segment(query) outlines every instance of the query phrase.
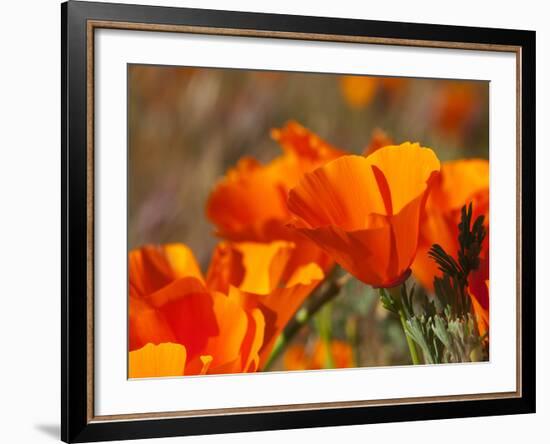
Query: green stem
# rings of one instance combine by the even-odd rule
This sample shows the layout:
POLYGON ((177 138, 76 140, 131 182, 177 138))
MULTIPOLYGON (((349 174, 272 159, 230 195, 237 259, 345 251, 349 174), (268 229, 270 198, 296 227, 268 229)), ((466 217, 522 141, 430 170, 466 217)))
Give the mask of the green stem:
POLYGON ((406 329, 406 319, 403 310, 399 310, 399 314, 402 326, 406 339, 410 354, 413 365, 417 365, 421 363, 420 362, 417 351, 416 346, 412 338, 407 334, 406 329))
POLYGON ((325 304, 329 302, 337 296, 343 286, 347 283, 351 276, 347 273, 343 276, 339 278, 334 277, 334 271, 328 275, 326 279, 316 292, 318 296, 309 298, 309 304, 299 309, 296 315, 287 325, 276 341, 272 351, 268 359, 263 367, 263 371, 268 371, 294 337, 303 326, 309 323, 312 318, 325 304))
MULTIPOLYGON (((407 343, 412 362, 415 366, 421 363, 420 362, 417 349, 413 339, 407 334, 406 323, 407 319, 404 311, 402 307, 403 304, 400 287, 393 287, 387 289, 388 292, 395 301, 398 301, 399 308, 398 313, 407 343)), ((405 285, 405 283, 402 284, 405 285)))

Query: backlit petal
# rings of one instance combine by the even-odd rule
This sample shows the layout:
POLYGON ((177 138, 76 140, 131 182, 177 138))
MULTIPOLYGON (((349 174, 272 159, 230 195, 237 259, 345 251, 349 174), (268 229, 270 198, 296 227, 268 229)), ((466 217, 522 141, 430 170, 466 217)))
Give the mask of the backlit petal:
POLYGON ((169 244, 161 246, 150 245, 134 250, 129 253, 129 277, 130 285, 136 290, 138 294, 144 296, 152 293, 163 287, 172 281, 181 277, 194 277, 202 281, 203 278, 198 265, 191 250, 186 246, 182 244, 169 244))
POLYGON ((241 252, 245 271, 244 279, 239 286, 240 290, 258 294, 268 294, 279 286, 283 273, 295 246, 291 243, 280 241, 276 241, 268 244, 260 243, 238 243, 233 245, 234 249, 241 252))
POLYGON ((391 194, 393 214, 399 213, 405 205, 426 191, 428 184, 435 180, 440 169, 440 163, 434 152, 428 148, 423 148, 419 144, 406 142, 398 146, 388 146, 378 150, 366 158, 370 163, 380 169, 387 181, 391 194))
POLYGON ((213 295, 214 303, 213 307, 217 322, 218 334, 209 338, 207 344, 203 347, 204 353, 212 356, 212 361, 211 368, 215 368, 233 361, 240 357, 241 347, 246 335, 249 324, 248 316, 242 306, 236 298, 215 292, 213 295))
POLYGON ((216 247, 213 253, 206 279, 208 289, 218 291, 224 293, 228 292, 230 286, 240 286, 245 276, 245 268, 243 264, 243 255, 240 251, 233 247, 233 243, 221 242, 216 247))
POLYGON ((163 343, 158 345, 148 344, 138 350, 129 352, 129 370, 128 374, 129 378, 143 378, 158 377, 183 376, 186 362, 186 351, 185 347, 179 344, 167 343, 163 343))
POLYGON ((384 214, 385 209, 370 162, 364 156, 343 156, 304 176, 296 188, 292 189, 289 195, 288 205, 291 212, 300 218, 312 228, 331 225, 339 226, 346 230, 358 230, 366 227, 368 216, 373 213, 384 214))

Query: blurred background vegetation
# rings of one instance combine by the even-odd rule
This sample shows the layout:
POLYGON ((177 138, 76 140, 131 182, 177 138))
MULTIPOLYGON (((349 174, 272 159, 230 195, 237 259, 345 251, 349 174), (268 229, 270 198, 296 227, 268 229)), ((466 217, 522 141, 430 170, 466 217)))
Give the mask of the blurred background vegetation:
MULTIPOLYGON (((271 128, 281 128, 288 120, 296 120, 336 147, 349 152, 360 153, 368 146, 374 131, 382 130, 397 143, 405 141, 418 142, 433 149, 441 160, 476 157, 488 158, 489 135, 488 82, 406 78, 393 78, 323 74, 139 65, 130 65, 128 71, 128 124, 129 144, 128 249, 151 243, 183 242, 192 248, 203 269, 207 268, 212 250, 218 240, 205 214, 205 204, 215 182, 244 155, 251 156, 265 164, 281 153, 280 146, 269 137, 271 128)), ((378 293, 353 279, 337 299, 294 339, 294 346, 272 369, 290 369, 408 364, 409 359, 400 324, 378 304, 378 293), (335 347, 330 355, 338 362, 328 362, 318 345, 318 337, 328 325, 335 347)))

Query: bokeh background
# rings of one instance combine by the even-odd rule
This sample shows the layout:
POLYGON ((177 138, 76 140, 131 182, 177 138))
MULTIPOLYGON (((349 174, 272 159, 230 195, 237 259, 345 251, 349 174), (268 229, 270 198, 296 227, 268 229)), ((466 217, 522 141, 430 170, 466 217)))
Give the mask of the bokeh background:
MULTIPOLYGON (((128 70, 128 124, 129 144, 128 249, 151 243, 182 242, 190 246, 205 272, 213 248, 218 241, 205 214, 205 203, 216 181, 245 154, 265 163, 282 153, 279 145, 270 138, 270 129, 282 127, 288 120, 296 120, 336 147, 350 152, 361 153, 369 144, 373 135, 382 131, 396 142, 411 141, 434 149, 441 160, 477 157, 487 159, 489 142, 488 82, 363 76, 141 65, 129 65, 128 70)), ((339 297, 296 337, 294 346, 273 369, 323 368, 324 360, 318 348, 318 336, 328 324, 335 340, 332 354, 338 366, 368 366, 408 364, 408 353, 399 322, 383 310, 374 291, 353 279, 339 297)))

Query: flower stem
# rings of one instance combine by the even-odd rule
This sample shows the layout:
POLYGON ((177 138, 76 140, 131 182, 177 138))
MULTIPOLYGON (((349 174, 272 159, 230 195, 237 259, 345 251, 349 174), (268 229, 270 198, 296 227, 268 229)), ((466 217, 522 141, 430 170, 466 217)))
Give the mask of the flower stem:
POLYGON ((268 371, 273 364, 278 358, 286 347, 303 326, 309 323, 312 318, 322 307, 333 299, 338 295, 341 289, 349 280, 352 276, 347 273, 339 278, 335 278, 335 269, 333 269, 321 286, 316 290, 317 296, 310 299, 310 303, 298 310, 295 316, 287 325, 284 330, 278 338, 268 359, 263 367, 263 371, 268 371))
MULTIPOLYGON (((417 349, 413 339, 407 334, 406 324, 407 320, 404 310, 402 307, 403 304, 401 298, 401 291, 399 287, 394 287, 386 289, 394 300, 399 301, 399 307, 398 313, 406 340, 413 365, 417 365, 421 363, 420 362, 417 349)), ((405 283, 402 284, 405 285, 405 283)))
POLYGON ((406 339, 410 354, 413 365, 416 365, 421 364, 420 363, 417 350, 414 342, 410 336, 406 333, 406 319, 403 310, 400 310, 399 313, 400 318, 403 329, 406 339))

